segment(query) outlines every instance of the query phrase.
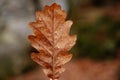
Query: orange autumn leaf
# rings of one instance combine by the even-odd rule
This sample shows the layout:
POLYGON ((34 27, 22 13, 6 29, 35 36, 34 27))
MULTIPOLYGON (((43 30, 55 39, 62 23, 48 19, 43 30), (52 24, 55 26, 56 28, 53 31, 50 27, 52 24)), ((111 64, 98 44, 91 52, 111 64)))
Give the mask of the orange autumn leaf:
POLYGON ((71 24, 72 26, 72 21, 68 20, 69 21, 65 21, 66 17, 66 12, 63 10, 61 10, 61 6, 55 3, 50 6, 45 6, 45 7, 43 11, 37 11, 36 14, 36 22, 32 22, 29 24, 32 29, 34 33, 34 35, 29 35, 28 38, 32 46, 37 49, 39 53, 32 53, 31 56, 33 60, 34 61, 43 67, 43 70, 46 75, 52 80, 57 80, 60 76, 61 73, 64 72, 65 69, 62 66, 66 63, 70 61, 72 57, 72 54, 69 54, 68 51, 75 45, 76 39, 76 35, 69 35, 71 24))

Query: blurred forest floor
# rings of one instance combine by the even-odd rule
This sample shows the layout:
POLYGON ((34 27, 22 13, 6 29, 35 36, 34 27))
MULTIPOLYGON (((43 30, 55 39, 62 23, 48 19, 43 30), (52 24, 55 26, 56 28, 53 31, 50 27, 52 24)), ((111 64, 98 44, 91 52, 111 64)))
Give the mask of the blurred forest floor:
MULTIPOLYGON (((66 69, 66 70, 61 76, 60 80, 119 80, 119 70, 120 64, 118 60, 108 61, 95 61, 88 59, 81 59, 79 60, 75 60, 70 62, 64 66, 66 69)), ((44 74, 41 69, 42 68, 36 68, 34 71, 24 74, 21 75, 16 77, 5 79, 8 80, 48 80, 48 79, 44 74)))

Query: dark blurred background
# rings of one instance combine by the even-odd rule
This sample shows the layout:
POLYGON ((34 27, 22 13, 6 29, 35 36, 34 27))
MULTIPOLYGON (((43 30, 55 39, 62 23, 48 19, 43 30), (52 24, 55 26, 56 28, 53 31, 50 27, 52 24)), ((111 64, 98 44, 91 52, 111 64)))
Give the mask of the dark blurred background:
POLYGON ((41 67, 39 70, 39 65, 32 61, 30 57, 30 53, 35 50, 31 47, 27 39, 27 36, 32 33, 28 26, 28 22, 35 21, 35 11, 38 10, 42 10, 45 4, 46 5, 50 5, 55 2, 61 5, 63 9, 65 9, 66 10, 68 14, 67 19, 73 20, 74 24, 72 26, 71 30, 71 34, 77 34, 77 42, 70 52, 74 54, 72 61, 66 66, 64 67, 68 68, 62 79, 63 80, 67 80, 69 76, 74 74, 74 76, 68 80, 120 80, 120 64, 119 60, 120 56, 120 0, 0 0, 0 80, 43 80, 44 79, 44 75, 41 71, 41 67), (70 72, 71 68, 76 69, 74 72, 70 72))

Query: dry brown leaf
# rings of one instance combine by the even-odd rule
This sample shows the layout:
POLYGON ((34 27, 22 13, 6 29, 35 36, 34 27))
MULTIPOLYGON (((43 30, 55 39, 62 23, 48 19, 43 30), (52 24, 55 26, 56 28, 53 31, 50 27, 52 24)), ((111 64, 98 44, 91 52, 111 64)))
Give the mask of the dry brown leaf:
POLYGON ((66 69, 62 68, 62 64, 63 65, 68 62, 72 58, 72 54, 69 54, 68 51, 72 48, 76 41, 76 35, 71 36, 69 35, 71 24, 72 26, 72 21, 68 20, 69 21, 65 21, 66 17, 66 12, 63 10, 61 10, 61 6, 55 3, 50 6, 45 6, 44 10, 42 11, 37 11, 36 14, 36 22, 32 22, 30 23, 30 27, 31 27, 34 33, 34 35, 29 35, 29 37, 28 38, 34 48, 35 48, 40 52, 38 53, 32 53, 31 56, 33 60, 34 61, 42 66, 43 68, 44 73, 52 80, 57 80, 60 76, 61 73, 66 69))

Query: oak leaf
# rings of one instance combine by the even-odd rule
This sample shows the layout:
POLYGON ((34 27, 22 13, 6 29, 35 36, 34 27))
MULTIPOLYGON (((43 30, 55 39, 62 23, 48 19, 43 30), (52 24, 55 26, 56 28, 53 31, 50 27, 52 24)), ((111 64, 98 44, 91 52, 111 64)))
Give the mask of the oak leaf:
POLYGON ((61 73, 64 72, 65 69, 62 66, 66 63, 71 60, 72 56, 72 54, 69 54, 68 51, 72 48, 76 41, 76 35, 69 35, 71 24, 72 26, 72 22, 71 20, 65 21, 66 17, 66 12, 63 10, 61 10, 61 6, 55 3, 50 6, 45 6, 44 10, 42 11, 37 11, 36 14, 36 22, 30 22, 30 24, 29 24, 32 29, 34 33, 34 35, 29 35, 28 38, 31 43, 32 46, 36 49, 37 49, 39 53, 32 53, 31 56, 33 60, 34 61, 43 67, 43 70, 46 75, 52 80, 58 80, 58 77, 59 79, 61 73))

